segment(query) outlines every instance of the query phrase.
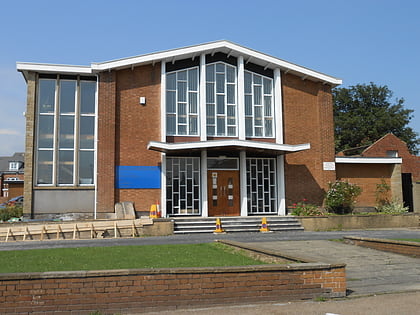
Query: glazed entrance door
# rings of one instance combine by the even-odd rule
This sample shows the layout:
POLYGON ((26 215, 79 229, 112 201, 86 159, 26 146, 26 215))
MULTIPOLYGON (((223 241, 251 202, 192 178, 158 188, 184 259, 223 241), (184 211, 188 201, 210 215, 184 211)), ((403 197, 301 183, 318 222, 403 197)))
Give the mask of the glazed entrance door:
POLYGON ((240 202, 239 197, 240 193, 239 184, 239 170, 210 170, 208 173, 208 216, 240 216, 240 202))

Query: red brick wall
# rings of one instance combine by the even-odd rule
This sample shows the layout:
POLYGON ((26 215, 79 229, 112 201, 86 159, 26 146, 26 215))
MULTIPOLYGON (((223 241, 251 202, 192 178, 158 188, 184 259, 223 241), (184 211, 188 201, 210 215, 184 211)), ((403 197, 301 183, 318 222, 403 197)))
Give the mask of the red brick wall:
POLYGON ((420 244, 415 242, 396 241, 392 240, 388 240, 369 238, 348 237, 344 237, 345 242, 354 245, 385 251, 415 257, 420 257, 420 244))
POLYGON ((159 310, 232 304, 269 301, 286 301, 319 297, 344 297, 346 293, 345 266, 341 265, 330 266, 326 265, 308 267, 303 264, 299 265, 281 266, 277 265, 242 267, 169 269, 146 269, 138 270, 58 272, 23 274, 0 274, 0 302, 2 314, 26 314, 30 312, 46 314, 67 314, 71 312, 79 314, 88 314, 95 311, 110 313, 144 312, 151 310, 159 310))
POLYGON ((413 180, 420 180, 420 156, 415 156, 410 153, 405 142, 400 139, 391 133, 386 135, 372 145, 363 152, 361 156, 368 157, 387 157, 387 151, 398 151, 398 156, 402 158, 402 173, 412 173, 413 180))
MULTIPOLYGON (((161 154, 155 151, 147 150, 147 144, 151 141, 160 141, 161 133, 160 81, 161 71, 160 64, 153 65, 147 65, 118 71, 116 78, 117 82, 116 147, 116 165, 127 166, 157 166, 161 164, 161 154), (146 105, 140 105, 139 100, 140 97, 146 97, 146 105)), ((137 211, 148 211, 151 204, 155 204, 156 200, 160 200, 160 189, 116 189, 115 194, 116 202, 130 201, 134 202, 137 211)))
POLYGON ((282 74, 283 93, 284 139, 285 144, 295 144, 310 143, 311 149, 299 153, 287 154, 285 160, 286 192, 286 199, 287 205, 307 198, 309 203, 322 204, 325 192, 328 187, 328 182, 335 181, 335 171, 323 171, 323 162, 335 162, 332 101, 331 90, 329 86, 307 80, 303 80, 299 77, 289 74, 282 74))
MULTIPOLYGON (((337 164, 336 167, 337 179, 347 181, 353 184, 356 184, 362 188, 362 192, 356 201, 356 207, 362 206, 365 207, 376 207, 376 192, 377 184, 381 184, 383 179, 389 185, 391 186, 391 178, 393 169, 393 165, 387 164, 337 164)), ((389 195, 389 200, 391 200, 391 191, 389 195)))
POLYGON ((98 133, 97 156, 97 212, 114 212, 115 197, 114 194, 115 170, 116 148, 115 144, 116 140, 115 134, 116 132, 116 75, 114 71, 100 73, 99 78, 98 105, 98 133))

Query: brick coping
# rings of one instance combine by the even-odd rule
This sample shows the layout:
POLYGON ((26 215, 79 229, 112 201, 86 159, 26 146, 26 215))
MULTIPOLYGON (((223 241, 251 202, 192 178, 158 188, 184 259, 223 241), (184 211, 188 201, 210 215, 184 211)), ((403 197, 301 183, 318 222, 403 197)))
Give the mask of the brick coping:
POLYGON ((390 244, 400 245, 417 247, 420 248, 420 242, 416 242, 399 240, 382 239, 374 238, 361 237, 349 236, 345 236, 342 238, 350 240, 355 240, 369 242, 381 243, 390 244))

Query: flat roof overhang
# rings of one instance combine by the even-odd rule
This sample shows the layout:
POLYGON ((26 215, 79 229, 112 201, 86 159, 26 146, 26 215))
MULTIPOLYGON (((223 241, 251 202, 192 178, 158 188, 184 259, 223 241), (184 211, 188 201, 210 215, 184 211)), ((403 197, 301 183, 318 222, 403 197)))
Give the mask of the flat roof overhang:
POLYGON ((216 150, 224 150, 243 151, 259 153, 264 153, 276 155, 283 155, 288 153, 292 153, 310 149, 310 145, 309 143, 294 145, 270 143, 257 141, 243 140, 213 140, 209 141, 184 142, 180 143, 171 143, 152 141, 149 142, 147 149, 165 153, 173 153, 189 151, 216 150))
POLYGON ((402 158, 396 157, 336 157, 334 162, 341 164, 394 164, 401 164, 402 162, 402 158))

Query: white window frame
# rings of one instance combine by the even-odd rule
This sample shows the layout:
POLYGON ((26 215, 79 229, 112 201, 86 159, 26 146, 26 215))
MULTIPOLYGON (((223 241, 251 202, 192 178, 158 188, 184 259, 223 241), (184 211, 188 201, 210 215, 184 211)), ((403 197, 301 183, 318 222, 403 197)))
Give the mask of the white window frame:
POLYGON ((274 95, 274 82, 273 78, 269 77, 247 70, 245 70, 244 72, 245 76, 250 73, 252 79, 251 82, 251 92, 246 92, 245 79, 244 80, 244 104, 245 134, 246 138, 275 138, 275 130, 274 95), (255 88, 261 88, 261 104, 256 104, 255 99, 255 88), (271 87, 270 86, 271 93, 265 93, 264 84, 264 80, 269 80, 271 87), (256 125, 256 112, 257 110, 261 111, 261 125, 256 125), (247 113, 247 108, 246 101, 247 97, 251 97, 251 114, 247 113), (270 100, 269 114, 267 114, 267 109, 265 105, 265 98, 269 98, 270 100), (268 130, 266 125, 267 121, 271 121, 271 131, 269 135, 268 130), (255 77, 261 77, 261 83, 255 83, 255 77), (251 121, 251 131, 247 126, 247 121, 251 121), (259 136, 256 131, 257 128, 263 132, 259 136))
MULTIPOLYGON (((95 103, 94 105, 95 113, 87 114, 80 114, 81 99, 80 96, 81 91, 80 82, 93 82, 95 81, 86 80, 82 77, 78 76, 73 79, 63 78, 62 80, 58 74, 56 78, 39 78, 39 82, 42 80, 55 80, 55 92, 54 90, 55 100, 54 112, 48 113, 41 113, 40 110, 39 96, 37 100, 37 112, 36 123, 39 124, 39 118, 42 116, 53 116, 53 142, 52 147, 39 147, 39 128, 36 129, 36 157, 35 186, 40 187, 46 186, 49 187, 79 187, 84 186, 91 187, 95 186, 95 171, 92 175, 92 183, 88 184, 81 184, 79 177, 79 155, 80 151, 92 151, 94 157, 93 162, 95 165, 95 144, 97 135, 96 120, 96 115, 97 82, 95 85, 96 86, 95 97, 95 103), (61 81, 76 81, 75 98, 75 108, 74 113, 60 113, 60 102, 59 98, 61 81), (80 149, 79 146, 80 137, 79 130, 81 116, 90 116, 94 117, 94 146, 90 149, 80 149), (73 151, 73 170, 72 183, 66 183, 60 184, 58 181, 59 153, 65 151, 73 151), (65 116, 74 116, 73 143, 73 148, 59 148, 59 132, 60 118, 65 116), (47 184, 38 183, 38 177, 39 173, 38 164, 38 157, 40 151, 47 151, 52 152, 52 182, 47 184)), ((38 86, 38 96, 39 92, 39 83, 38 86)))
POLYGON ((200 81, 199 79, 200 73, 199 66, 194 67, 186 68, 166 73, 165 87, 165 91, 166 105, 165 112, 166 136, 200 136, 200 120, 199 110, 200 104, 199 94, 200 88, 200 81), (196 69, 197 90, 190 90, 189 77, 189 71, 196 69), (168 101, 169 101, 167 96, 168 92, 175 92, 175 111, 168 113, 168 101), (179 101, 178 82, 182 82, 186 83, 186 101, 179 101), (175 116, 175 132, 170 132, 168 126, 168 116, 175 116), (175 89, 169 89, 167 76, 171 74, 175 74, 175 89), (190 104, 190 93, 196 95, 196 112, 191 111, 190 104), (186 109, 186 113, 181 115, 179 111, 179 104, 185 104, 186 109), (195 118, 196 122, 196 131, 191 130, 191 126, 190 120, 195 118), (179 79, 179 72, 186 72, 187 79, 179 79), (186 130, 186 133, 180 133, 180 126, 185 126, 186 130), (180 119, 185 117, 185 122, 180 123, 180 119))
POLYGON ((238 137, 238 67, 221 61, 216 62, 206 64, 206 116, 206 130, 207 136, 214 137, 238 137), (217 74, 224 74, 224 85, 223 92, 217 92, 217 74), (234 86, 233 90, 235 94, 234 97, 234 102, 228 102, 228 93, 227 93, 229 86, 234 86), (224 113, 218 113, 217 98, 224 99, 224 113), (228 72, 227 67, 231 67, 234 71, 234 82, 228 82, 227 74, 228 72), (211 105, 214 109, 214 123, 209 123, 208 111, 211 105), (214 66, 214 80, 208 82, 209 66, 214 66), (218 120, 224 120, 224 129, 223 133, 218 133, 218 120), (213 102, 210 102, 210 94, 207 88, 207 84, 214 84, 212 98, 213 102), (224 64, 224 72, 218 71, 216 66, 219 64, 224 64), (235 112, 233 116, 229 116, 229 108, 234 109, 235 112), (235 129, 234 133, 229 133, 229 128, 234 128, 235 129), (214 133, 209 132, 209 128, 214 128, 214 133), (234 123, 231 123, 233 119, 234 123))

